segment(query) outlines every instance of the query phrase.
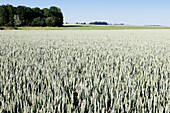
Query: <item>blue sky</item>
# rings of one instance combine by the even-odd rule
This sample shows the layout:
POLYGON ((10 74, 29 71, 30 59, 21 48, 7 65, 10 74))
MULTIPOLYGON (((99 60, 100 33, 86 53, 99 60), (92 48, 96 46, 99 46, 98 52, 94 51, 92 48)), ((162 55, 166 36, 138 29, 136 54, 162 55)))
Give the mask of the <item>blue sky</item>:
POLYGON ((110 23, 123 23, 131 25, 147 25, 149 24, 170 26, 170 0, 0 0, 0 5, 5 4, 10 4, 15 6, 22 5, 32 7, 38 7, 43 8, 47 7, 48 8, 51 6, 55 6, 60 7, 64 15, 64 22, 74 23, 77 22, 88 22, 86 23, 93 21, 106 21, 110 23))

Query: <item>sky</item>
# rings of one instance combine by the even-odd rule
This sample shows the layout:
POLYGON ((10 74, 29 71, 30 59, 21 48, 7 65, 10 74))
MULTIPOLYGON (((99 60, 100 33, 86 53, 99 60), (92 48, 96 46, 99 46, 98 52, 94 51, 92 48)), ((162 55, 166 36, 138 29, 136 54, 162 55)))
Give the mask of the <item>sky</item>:
POLYGON ((87 23, 95 21, 105 21, 112 24, 117 23, 123 23, 129 25, 157 25, 170 26, 170 0, 0 0, 0 5, 6 4, 10 4, 14 6, 18 6, 20 5, 27 6, 33 8, 33 7, 48 8, 51 6, 55 6, 59 7, 62 11, 64 16, 64 22, 72 23, 81 22, 85 22, 87 23))

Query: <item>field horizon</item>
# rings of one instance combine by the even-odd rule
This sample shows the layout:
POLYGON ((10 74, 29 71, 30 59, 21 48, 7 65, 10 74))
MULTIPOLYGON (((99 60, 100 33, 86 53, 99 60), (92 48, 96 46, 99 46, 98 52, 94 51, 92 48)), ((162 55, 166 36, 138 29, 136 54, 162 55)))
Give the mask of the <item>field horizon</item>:
POLYGON ((144 29, 142 30, 149 29, 170 29, 170 27, 160 26, 144 26, 128 25, 87 25, 71 24, 66 24, 62 27, 27 27, 29 26, 23 27, 0 27, 0 30, 139 30, 144 29))

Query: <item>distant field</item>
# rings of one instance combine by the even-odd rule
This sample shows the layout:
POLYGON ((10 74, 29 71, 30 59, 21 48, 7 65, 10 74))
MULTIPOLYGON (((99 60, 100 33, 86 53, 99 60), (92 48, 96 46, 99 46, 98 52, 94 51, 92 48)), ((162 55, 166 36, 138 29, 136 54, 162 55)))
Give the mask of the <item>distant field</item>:
POLYGON ((0 28, 0 29, 5 30, 122 30, 137 29, 170 29, 170 27, 160 27, 144 26, 122 26, 106 25, 64 25, 64 27, 15 27, 17 28, 9 27, 4 27, 0 28))

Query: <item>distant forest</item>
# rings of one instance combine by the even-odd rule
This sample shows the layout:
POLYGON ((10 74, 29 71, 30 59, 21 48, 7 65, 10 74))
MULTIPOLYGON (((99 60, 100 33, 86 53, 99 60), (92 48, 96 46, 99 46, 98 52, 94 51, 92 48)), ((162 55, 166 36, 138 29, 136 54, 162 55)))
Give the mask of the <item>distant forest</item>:
POLYGON ((63 26, 63 15, 60 9, 60 8, 53 6, 48 9, 48 8, 41 9, 37 7, 36 8, 32 8, 24 6, 21 6, 15 7, 11 5, 1 5, 0 8, 0 26, 10 26, 12 27, 19 26, 52 26, 52 27, 56 26, 60 27, 63 26))
POLYGON ((108 23, 106 22, 102 22, 94 21, 96 22, 91 22, 88 24, 99 25, 108 25, 108 23))

